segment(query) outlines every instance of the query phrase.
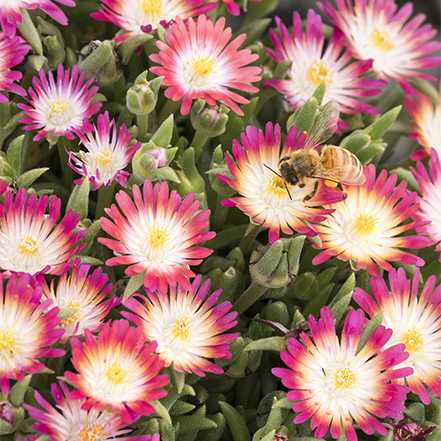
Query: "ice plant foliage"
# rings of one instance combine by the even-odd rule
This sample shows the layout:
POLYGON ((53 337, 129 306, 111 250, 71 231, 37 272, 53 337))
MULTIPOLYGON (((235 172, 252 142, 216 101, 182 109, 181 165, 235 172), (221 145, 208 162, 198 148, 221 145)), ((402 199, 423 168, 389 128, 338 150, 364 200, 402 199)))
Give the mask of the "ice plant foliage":
POLYGON ((276 16, 276 22, 280 32, 280 39, 274 30, 270 30, 271 39, 274 45, 275 50, 265 49, 279 63, 289 59, 292 63, 288 71, 288 79, 269 79, 264 81, 264 86, 277 89, 283 96, 290 110, 295 110, 308 100, 323 80, 326 84, 326 89, 323 104, 332 99, 338 100, 341 113, 355 113, 362 112, 370 114, 379 112, 374 107, 357 99, 357 97, 371 96, 377 94, 385 83, 381 80, 364 78, 361 76, 370 69, 372 64, 371 60, 361 61, 350 63, 351 55, 345 50, 343 34, 336 30, 324 50, 325 41, 323 33, 321 17, 312 10, 308 10, 306 32, 303 32, 301 18, 298 12, 293 13, 293 31, 292 36, 281 20, 276 16))
POLYGON ((81 336, 86 328, 92 332, 96 332, 101 328, 103 320, 107 315, 112 307, 116 306, 118 302, 117 297, 113 297, 105 301, 103 301, 113 288, 112 284, 106 285, 108 278, 103 272, 101 267, 97 268, 93 273, 89 275, 90 265, 80 265, 80 259, 77 259, 70 272, 62 274, 55 288, 53 279, 49 287, 43 275, 37 276, 38 283, 43 289, 43 299, 51 299, 53 303, 51 307, 56 307, 66 312, 66 316, 70 310, 72 314, 62 320, 60 326, 66 331, 61 340, 62 344, 67 341, 68 337, 75 336, 81 336))
MULTIPOLYGON (((22 13, 20 9, 33 10, 39 8, 60 24, 67 25, 68 21, 66 16, 62 10, 51 0, 38 0, 34 1, 30 0, 5 0, 0 2, 0 24, 3 30, 8 37, 13 37, 16 33, 16 26, 22 24, 22 13)), ((75 2, 71 0, 54 0, 57 2, 66 6, 75 7, 75 2)))
POLYGON ((123 40, 135 35, 146 33, 156 30, 159 24, 164 27, 168 27, 169 23, 174 21, 178 17, 184 20, 212 10, 216 8, 217 4, 211 1, 201 0, 100 0, 103 10, 90 14, 94 18, 100 20, 112 22, 121 28, 114 40, 123 40))
POLYGON ((202 98, 210 105, 215 105, 217 100, 226 105, 239 115, 244 115, 238 104, 247 104, 249 100, 229 89, 231 88, 247 92, 257 92, 259 89, 249 84, 260 80, 259 74, 262 68, 255 66, 247 66, 258 58, 258 54, 252 54, 249 49, 238 50, 245 39, 247 34, 241 34, 229 43, 232 35, 231 27, 225 29, 225 18, 220 18, 214 25, 204 14, 194 20, 190 17, 186 25, 180 17, 176 17, 176 23, 172 24, 166 34, 167 43, 158 40, 159 54, 152 54, 149 59, 161 65, 152 67, 151 71, 158 75, 164 77, 162 84, 168 87, 164 95, 174 101, 183 100, 180 113, 185 114, 189 112, 193 99, 202 98))
POLYGON ((440 50, 441 42, 430 41, 438 32, 428 24, 421 26, 426 18, 424 14, 418 14, 409 21, 413 8, 412 2, 407 3, 399 9, 394 0, 335 0, 335 8, 329 0, 325 0, 324 4, 318 3, 319 7, 331 18, 332 24, 344 33, 351 55, 355 58, 361 60, 373 60, 373 69, 381 78, 386 80, 395 79, 407 91, 412 92, 408 85, 408 81, 415 77, 431 80, 436 79, 429 74, 420 71, 441 64, 441 56, 426 57, 432 53, 440 50))
MULTIPOLYGON (((356 288, 353 298, 366 312, 371 318, 383 310, 383 326, 392 330, 393 334, 386 346, 402 343, 406 346, 406 351, 410 357, 399 366, 402 367, 407 366, 413 368, 413 374, 406 376, 406 382, 412 392, 418 395, 424 404, 430 404, 430 398, 424 384, 441 397, 441 356, 440 352, 441 338, 441 285, 434 290, 436 277, 430 275, 420 295, 418 297, 419 275, 419 268, 415 272, 412 282, 406 279, 405 271, 401 267, 398 271, 394 269, 389 272, 390 290, 382 277, 372 278, 370 283, 375 300, 360 288, 356 288)), ((404 384, 404 379, 399 379, 399 383, 404 384)))
MULTIPOLYGON (((24 57, 29 52, 30 46, 20 37, 9 38, 5 33, 0 31, 0 91, 7 91, 24 96, 27 92, 20 85, 13 83, 22 78, 21 72, 9 70, 13 67, 21 63, 24 57)), ((7 102, 8 100, 4 95, 0 93, 0 102, 7 102)))
POLYGON ((180 287, 170 289, 170 295, 166 297, 151 292, 146 296, 141 296, 143 304, 131 297, 123 305, 135 313, 121 313, 127 318, 135 323, 138 327, 142 328, 148 341, 156 341, 158 345, 156 351, 167 367, 173 364, 173 368, 179 372, 192 372, 200 376, 205 376, 204 372, 223 373, 223 369, 206 359, 209 358, 230 358, 229 343, 240 335, 239 333, 227 334, 222 334, 237 324, 234 319, 238 312, 228 312, 231 308, 231 302, 223 302, 214 306, 222 290, 216 291, 207 297, 210 286, 210 280, 206 280, 200 288, 201 278, 200 274, 194 281, 189 291, 185 290, 180 287))
POLYGON ((102 229, 117 240, 99 237, 99 242, 116 252, 117 256, 107 260, 106 264, 111 266, 120 265, 130 265, 124 272, 130 276, 145 272, 144 285, 146 289, 167 295, 168 286, 174 287, 177 283, 184 289, 190 290, 191 285, 187 278, 196 276, 187 266, 200 264, 202 259, 213 253, 210 249, 192 246, 215 237, 215 232, 202 232, 208 225, 209 210, 204 210, 195 215, 200 205, 199 201, 194 201, 194 194, 190 193, 182 200, 175 190, 170 193, 166 182, 153 186, 149 180, 144 182, 142 194, 138 186, 133 186, 133 201, 125 191, 120 191, 116 196, 120 211, 115 204, 105 211, 113 221, 101 217, 102 229))
POLYGON ((69 139, 74 139, 73 129, 82 129, 84 119, 93 116, 101 107, 101 103, 91 103, 93 97, 98 90, 97 86, 91 86, 93 79, 84 82, 84 70, 79 74, 77 64, 71 69, 65 70, 60 63, 57 70, 57 81, 55 82, 52 72, 48 72, 48 80, 42 68, 39 72, 39 77, 35 76, 32 81, 33 89, 29 88, 30 99, 26 98, 30 105, 18 103, 18 107, 26 112, 27 116, 19 121, 28 125, 22 128, 28 130, 38 129, 38 133, 34 138, 35 142, 52 133, 56 137, 64 136, 69 139))
MULTIPOLYGON (((97 126, 90 124, 85 118, 83 125, 84 134, 79 130, 74 131, 80 139, 82 144, 86 147, 87 152, 81 151, 78 153, 73 153, 69 152, 69 166, 82 175, 88 177, 93 186, 93 190, 97 189, 102 185, 108 186, 116 181, 125 188, 129 173, 123 169, 128 165, 136 151, 142 143, 138 142, 129 147, 131 136, 127 131, 125 124, 121 125, 118 133, 117 130, 115 120, 110 121, 108 111, 98 116, 97 126)), ((73 182, 80 184, 84 179, 80 179, 73 182)))
POLYGON ((280 152, 281 136, 281 127, 277 124, 267 123, 264 133, 252 126, 246 127, 246 133, 241 134, 242 146, 237 140, 233 140, 233 158, 226 154, 226 160, 233 179, 218 174, 220 180, 238 192, 242 196, 227 199, 222 202, 225 206, 236 206, 246 214, 254 224, 260 224, 269 229, 269 242, 273 243, 280 238, 280 229, 284 234, 293 235, 293 230, 311 236, 316 235, 315 231, 303 221, 314 222, 324 221, 326 214, 330 213, 333 209, 313 208, 341 200, 341 195, 336 191, 325 186, 306 204, 302 201, 314 188, 314 179, 303 188, 296 186, 286 185, 282 178, 276 174, 280 158, 287 156, 291 153, 304 147, 307 133, 299 133, 295 126, 291 127, 280 152))
POLYGON ((401 233, 420 227, 420 223, 413 222, 403 223, 409 220, 416 212, 418 208, 418 197, 416 193, 406 193, 406 182, 402 182, 396 187, 397 177, 394 173, 388 177, 384 169, 376 179, 375 166, 371 165, 363 170, 367 181, 361 186, 342 186, 348 196, 344 201, 332 206, 335 210, 326 220, 315 226, 322 243, 321 247, 315 246, 323 251, 312 260, 313 264, 317 265, 334 256, 343 261, 349 261, 358 268, 367 270, 373 276, 379 276, 378 266, 383 269, 388 271, 392 269, 390 262, 396 261, 419 266, 424 265, 424 261, 419 257, 399 248, 422 248, 428 245, 428 238, 417 236, 402 236, 401 233))
MULTIPOLYGON (((62 441, 78 439, 85 440, 98 440, 102 441, 111 440, 120 435, 126 435, 132 431, 129 429, 124 429, 127 425, 119 415, 113 415, 107 412, 102 412, 93 408, 88 411, 81 409, 82 404, 87 400, 85 398, 78 400, 71 400, 68 398, 70 391, 64 382, 60 380, 60 386, 54 383, 51 386, 51 392, 56 404, 57 409, 52 406, 48 401, 44 399, 38 391, 35 391, 35 399, 42 408, 37 408, 27 404, 23 405, 28 411, 30 416, 37 421, 33 426, 40 433, 49 435, 52 441, 62 441)), ((123 441, 151 441, 151 435, 144 435, 142 436, 128 436, 118 437, 117 439, 123 441)), ((134 420, 138 420, 140 416, 132 413, 134 420)))
POLYGON ((27 273, 33 275, 44 273, 59 275, 65 272, 71 258, 82 246, 76 246, 75 242, 85 235, 86 231, 73 232, 80 218, 72 209, 57 223, 61 207, 61 200, 54 195, 51 199, 49 205, 49 214, 45 214, 48 203, 48 196, 42 196, 38 199, 34 193, 27 198, 26 189, 20 189, 13 200, 10 190, 6 192, 5 205, 0 207, 0 269, 9 273, 27 273))
MULTIPOLYGON (((414 153, 410 158, 414 160, 419 160, 424 158, 430 154, 431 148, 434 148, 439 155, 441 155, 441 103, 435 104, 425 95, 418 91, 413 95, 405 94, 405 98, 404 103, 405 107, 413 121, 410 126, 414 131, 407 135, 416 141, 424 148, 414 153)), ((440 92, 439 96, 441 101, 441 81, 439 87, 440 92)))
MULTIPOLYGON (((421 223, 420 227, 416 229, 417 233, 423 235, 428 236, 429 246, 436 245, 435 252, 441 251, 441 166, 439 156, 435 149, 431 150, 431 158, 430 173, 428 173, 422 163, 418 161, 416 170, 412 167, 410 168, 419 185, 422 197, 420 200, 420 209, 413 215, 413 219, 421 223)), ((441 254, 439 259, 441 262, 441 254)))
POLYGON ((13 275, 8 281, 4 290, 2 281, 0 285, 0 386, 2 393, 9 394, 9 380, 23 381, 24 373, 31 374, 42 371, 45 367, 38 359, 42 357, 59 357, 65 354, 64 350, 49 347, 56 342, 65 331, 56 328, 60 321, 57 315, 59 311, 57 307, 45 312, 50 304, 51 300, 45 300, 40 303, 42 292, 41 288, 34 289, 29 286, 30 278, 27 274, 20 277, 13 275))
POLYGON ((88 398, 81 404, 81 409, 88 411, 92 409, 103 412, 108 406, 112 409, 112 413, 120 416, 125 423, 129 424, 135 420, 133 413, 144 415, 149 415, 156 410, 149 402, 163 397, 168 393, 164 390, 160 389, 168 383, 168 375, 157 375, 165 364, 154 352, 157 346, 156 342, 145 344, 145 338, 141 328, 130 327, 127 320, 119 320, 112 323, 107 322, 95 338, 89 330, 85 330, 85 342, 81 342, 76 338, 71 339, 72 349, 72 363, 78 373, 66 371, 65 376, 77 389, 69 394, 69 400, 88 398))
POLYGON ((410 367, 397 368, 409 355, 404 351, 405 345, 400 343, 386 349, 383 348, 392 336, 392 331, 382 326, 377 327, 361 350, 357 352, 364 325, 364 315, 362 310, 351 310, 346 318, 340 340, 336 335, 332 314, 328 306, 321 309, 321 317, 318 321, 311 315, 309 319, 311 338, 303 332, 298 340, 291 338, 286 351, 281 351, 281 358, 288 368, 273 368, 272 372, 282 379, 282 384, 290 390, 287 395, 288 400, 295 401, 293 410, 300 413, 294 418, 294 423, 301 423, 311 419, 311 428, 315 430, 314 436, 322 439, 330 428, 332 438, 339 439, 342 427, 347 441, 356 441, 357 437, 354 427, 353 419, 364 433, 371 435, 375 430, 382 435, 386 435, 387 431, 377 418, 388 416, 395 419, 402 419, 401 411, 406 407, 400 403, 405 400, 409 388, 398 384, 390 384, 390 380, 398 380, 414 372, 410 367))

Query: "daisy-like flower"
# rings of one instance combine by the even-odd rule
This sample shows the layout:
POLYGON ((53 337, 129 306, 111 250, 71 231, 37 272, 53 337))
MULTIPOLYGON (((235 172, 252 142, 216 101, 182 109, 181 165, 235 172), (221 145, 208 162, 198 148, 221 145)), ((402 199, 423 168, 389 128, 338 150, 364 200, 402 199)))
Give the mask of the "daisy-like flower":
POLYGON ((78 374, 66 371, 65 376, 77 389, 69 394, 69 400, 88 398, 81 404, 81 409, 88 411, 92 409, 103 412, 108 406, 112 409, 112 413, 120 416, 124 422, 130 424, 135 420, 131 411, 141 415, 149 415, 155 411, 154 407, 147 402, 156 400, 165 396, 167 391, 159 389, 168 384, 168 375, 157 375, 164 365, 157 354, 153 354, 157 346, 156 342, 145 344, 145 338, 141 328, 129 327, 129 322, 125 320, 120 320, 112 323, 108 322, 99 333, 96 339, 89 330, 85 329, 85 342, 81 343, 77 338, 72 338, 72 356, 71 360, 78 374))
POLYGON ((52 302, 48 299, 40 303, 42 292, 41 288, 34 289, 29 286, 30 276, 25 274, 20 277, 14 275, 8 280, 5 291, 1 282, 0 284, 0 386, 2 393, 9 394, 9 378, 21 382, 24 378, 24 372, 31 374, 44 370, 45 366, 37 360, 41 357, 59 357, 65 354, 64 350, 47 348, 57 341, 64 332, 64 330, 56 328, 60 321, 57 316, 59 309, 55 308, 45 312, 52 302))
MULTIPOLYGON (((119 415, 113 415, 107 412, 102 412, 93 408, 88 411, 81 409, 82 404, 87 400, 85 398, 78 400, 70 400, 66 398, 70 395, 70 391, 64 382, 60 380, 60 387, 56 384, 51 384, 51 392, 56 404, 57 410, 47 401, 42 397, 38 391, 35 391, 35 398, 38 403, 43 409, 37 408, 27 404, 23 405, 33 419, 37 421, 33 426, 37 431, 50 436, 51 441, 101 440, 102 441, 117 439, 123 441, 159 441, 159 437, 149 435, 117 437, 130 433, 131 429, 123 429, 128 424, 123 421, 119 415)), ((130 412, 134 421, 138 420, 140 415, 130 412)))
POLYGON ((418 197, 416 193, 406 192, 406 185, 404 181, 396 186, 397 176, 394 174, 387 178, 387 173, 384 169, 376 180, 375 166, 371 164, 363 169, 367 181, 361 186, 342 186, 348 196, 344 201, 332 206, 335 210, 326 220, 314 226, 322 242, 321 247, 313 247, 324 250, 312 260, 313 264, 317 265, 334 256, 343 261, 349 261, 360 269, 367 269, 372 276, 380 276, 376 263, 381 268, 388 271, 392 269, 391 260, 419 266, 424 265, 424 260, 399 248, 422 248, 427 246, 428 238, 417 236, 398 236, 402 233, 422 225, 415 222, 403 223, 412 217, 418 209, 418 197))
MULTIPOLYGON (((223 0, 223 2, 227 9, 232 15, 236 15, 236 16, 240 14, 240 10, 237 4, 236 5, 236 0, 223 0)), ((260 0, 251 0, 254 1, 262 1, 260 0)), ((195 0, 190 0, 193 1, 195 0)))
MULTIPOLYGON (((441 166, 439 156, 435 149, 431 150, 431 158, 430 173, 428 174, 422 163, 418 161, 416 171, 412 166, 410 169, 414 177, 418 181, 422 197, 420 199, 419 210, 413 215, 413 219, 419 222, 422 225, 416 229, 417 233, 424 236, 428 236, 428 247, 437 244, 435 251, 441 251, 441 166)), ((439 259, 441 262, 441 254, 439 259)))
MULTIPOLYGON (((407 135, 416 141, 424 148, 415 152, 410 158, 416 161, 424 158, 430 154, 431 148, 434 148, 439 155, 441 155, 441 103, 435 104, 425 95, 417 91, 415 95, 405 94, 404 105, 413 121, 409 126, 415 131, 407 135)), ((439 86, 440 94, 441 101, 441 81, 439 86)))
POLYGON ((385 84, 382 80, 362 78, 362 75, 371 68, 372 60, 361 61, 350 63, 351 57, 348 52, 341 53, 344 49, 344 36, 336 29, 324 52, 324 40, 321 17, 312 10, 309 10, 307 16, 306 33, 303 32, 301 18, 298 12, 293 12, 293 34, 291 35, 286 27, 277 16, 275 20, 280 31, 281 40, 273 29, 269 31, 275 50, 265 49, 278 63, 289 59, 292 63, 288 73, 289 79, 270 79, 264 81, 264 86, 274 88, 283 94, 290 111, 296 110, 308 100, 324 79, 326 88, 323 104, 333 99, 339 100, 341 113, 357 113, 361 112, 370 114, 379 113, 377 109, 356 99, 358 97, 370 96, 378 93, 385 84))
POLYGON ((123 215, 114 204, 106 212, 114 221, 101 217, 102 227, 105 232, 117 239, 98 238, 99 242, 113 250, 117 256, 107 260, 106 264, 112 266, 130 264, 125 272, 129 277, 144 272, 144 285, 146 289, 166 295, 168 286, 174 287, 177 283, 187 290, 191 290, 191 285, 187 278, 196 276, 187 266, 200 264, 203 258, 211 254, 212 250, 192 245, 214 238, 215 232, 202 232, 208 225, 209 210, 204 210, 195 215, 200 205, 199 201, 194 201, 194 194, 190 193, 182 200, 175 190, 170 193, 166 182, 153 186, 149 180, 144 182, 142 195, 138 186, 133 185, 133 200, 122 190, 115 197, 123 215))
MULTIPOLYGON (((82 151, 75 153, 68 152, 69 156, 69 166, 80 174, 88 177, 90 181, 93 185, 92 189, 96 190, 102 185, 108 186, 116 181, 125 188, 129 172, 122 170, 126 167, 142 143, 138 142, 130 147, 131 136, 127 131, 126 125, 122 124, 117 134, 117 130, 115 120, 110 121, 108 111, 98 116, 97 126, 91 124, 85 118, 83 125, 84 134, 80 131, 75 129, 74 131, 88 151, 86 152, 82 151)), ((83 179, 73 181, 77 184, 81 184, 83 179)))
POLYGON ((123 40, 137 34, 148 33, 157 28, 159 24, 165 28, 178 17, 184 20, 212 10, 217 7, 217 2, 202 0, 101 0, 102 10, 95 13, 90 13, 92 17, 99 20, 111 22, 119 26, 121 30, 114 39, 117 41, 123 40))
POLYGON ((414 77, 424 78, 430 80, 436 80, 433 76, 419 72, 422 69, 426 69, 441 64, 441 57, 437 56, 429 57, 425 56, 441 49, 441 42, 430 41, 438 32, 428 24, 420 26, 426 18, 424 14, 419 14, 407 22, 413 11, 413 6, 411 2, 407 3, 397 11, 398 7, 393 0, 353 0, 339 0, 335 0, 336 7, 332 6, 330 0, 325 0, 325 4, 318 3, 319 8, 330 17, 333 25, 341 30, 345 36, 351 55, 355 58, 361 60, 373 60, 373 69, 381 79, 387 80, 394 79, 408 92, 413 93, 413 89, 408 84, 408 80, 414 77))
POLYGON ((65 272, 59 280, 55 289, 53 279, 49 287, 43 274, 39 275, 36 279, 43 290, 43 298, 51 299, 53 303, 51 307, 57 307, 61 310, 74 310, 72 315, 61 321, 60 326, 66 331, 61 340, 61 343, 65 343, 70 336, 81 336, 86 328, 93 332, 97 331, 102 327, 102 322, 110 310, 118 301, 117 297, 113 297, 106 301, 103 301, 112 289, 114 285, 110 284, 106 285, 109 276, 104 275, 101 267, 98 268, 89 276, 90 265, 81 265, 80 259, 76 259, 75 264, 73 265, 71 274, 65 272))
POLYGON ((173 368, 179 372, 185 371, 194 373, 200 376, 205 376, 204 372, 223 373, 223 369, 206 359, 209 358, 230 359, 229 342, 240 336, 240 333, 226 334, 221 334, 236 325, 237 312, 228 312, 232 306, 230 302, 224 302, 218 305, 214 306, 222 290, 215 291, 207 298, 211 283, 209 279, 199 288, 202 276, 198 275, 194 281, 189 292, 179 287, 171 290, 169 297, 162 296, 155 293, 149 293, 148 297, 140 296, 144 301, 143 305, 132 297, 127 300, 123 305, 135 313, 121 312, 125 317, 132 321, 143 330, 148 341, 156 341, 158 345, 156 351, 167 367, 173 364, 173 368))
POLYGON ((353 419, 364 433, 371 435, 375 430, 382 435, 387 435, 387 429, 376 419, 388 416, 395 419, 402 419, 401 411, 405 411, 405 406, 400 402, 405 401, 408 387, 398 384, 389 384, 390 380, 400 379, 412 373, 412 367, 394 368, 408 358, 404 344, 398 344, 381 351, 392 335, 392 330, 380 326, 375 329, 362 349, 357 354, 357 348, 363 331, 364 321, 364 314, 362 310, 350 310, 345 321, 340 341, 336 335, 332 314, 328 306, 321 309, 321 318, 317 321, 311 314, 309 321, 312 339, 305 333, 301 333, 299 341, 291 337, 286 351, 281 351, 281 357, 288 368, 272 368, 273 374, 281 378, 284 386, 291 390, 287 394, 288 399, 296 402, 293 407, 294 412, 300 412, 294 419, 295 425, 311 419, 311 428, 316 429, 314 435, 318 438, 323 438, 330 427, 331 436, 335 439, 341 437, 341 427, 348 441, 356 441, 357 437, 354 427, 353 419))
MULTIPOLYGON (((30 48, 29 44, 24 44, 25 40, 20 37, 9 38, 4 32, 0 32, 0 91, 7 91, 21 95, 26 95, 25 89, 13 82, 22 78, 22 73, 17 71, 11 71, 10 69, 23 61, 24 57, 28 52, 30 48)), ((7 97, 0 93, 0 102, 4 103, 8 101, 7 97)))
MULTIPOLYGON (((359 287, 355 289, 353 297, 360 307, 364 309, 371 318, 383 310, 383 320, 382 325, 392 330, 393 334, 387 343, 386 347, 401 343, 406 346, 406 350, 410 355, 408 359, 402 363, 400 367, 408 366, 413 368, 413 374, 406 377, 407 384, 412 392, 418 395, 424 404, 430 404, 430 399, 424 384, 441 397, 441 356, 440 352, 441 340, 441 285, 434 290, 436 276, 429 277, 420 295, 418 295, 419 278, 420 274, 419 269, 416 270, 412 282, 406 279, 405 271, 401 267, 398 271, 394 269, 389 272, 390 290, 382 277, 372 278, 370 282, 375 300, 359 287)), ((399 379, 397 383, 404 384, 404 379, 399 379)))
POLYGON ((7 191, 5 198, 5 205, 0 207, 0 269, 8 272, 25 273, 32 275, 43 273, 58 275, 64 273, 72 256, 85 245, 75 246, 75 242, 85 235, 86 231, 73 232, 80 218, 72 209, 56 224, 61 208, 61 200, 54 195, 51 199, 49 205, 49 214, 45 214, 48 201, 48 196, 43 196, 37 199, 37 195, 31 194, 28 199, 26 189, 21 189, 17 193, 13 202, 11 192, 7 191))
MULTIPOLYGON (((22 14, 20 9, 33 10, 39 8, 60 24, 67 25, 68 21, 65 14, 63 12, 52 0, 5 0, 0 3, 0 24, 3 30, 8 37, 13 37, 16 33, 16 26, 22 24, 22 14)), ((75 7, 75 2, 71 0, 54 0, 66 6, 75 7)))
POLYGON ((240 193, 241 197, 228 198, 221 203, 226 206, 236 206, 252 219, 253 223, 260 224, 269 229, 269 242, 273 243, 280 238, 280 229, 284 234, 293 235, 293 230, 311 236, 318 234, 303 221, 313 222, 319 222, 326 219, 325 214, 332 213, 333 209, 313 208, 338 201, 343 198, 340 193, 328 187, 320 180, 320 189, 306 205, 302 199, 314 190, 314 180, 303 187, 288 185, 277 173, 279 160, 304 147, 307 134, 303 132, 299 134, 295 126, 291 126, 280 153, 281 129, 277 123, 274 128, 272 123, 267 123, 265 133, 261 132, 255 127, 249 126, 241 136, 242 146, 237 140, 233 140, 233 154, 236 164, 227 153, 226 158, 228 167, 234 179, 218 175, 218 179, 240 193))
POLYGON ((215 105, 217 100, 226 105, 239 115, 244 113, 236 103, 245 104, 250 100, 228 89, 232 88, 251 93, 257 92, 259 89, 249 84, 260 80, 259 74, 262 68, 255 66, 246 66, 258 58, 258 54, 252 54, 249 49, 237 50, 246 38, 246 34, 242 34, 229 43, 232 35, 231 27, 224 29, 225 23, 225 18, 221 18, 214 24, 206 19, 206 15, 200 15, 196 22, 190 17, 187 24, 179 17, 176 18, 176 23, 172 24, 166 34, 167 44, 161 41, 156 42, 160 52, 150 56, 151 60, 161 65, 150 68, 153 73, 164 77, 162 84, 168 87, 165 92, 165 96, 175 101, 183 100, 180 113, 185 114, 189 112, 193 99, 203 98, 210 105, 215 105))
POLYGON ((74 65, 71 75, 70 69, 65 70, 60 63, 57 70, 57 81, 56 84, 52 72, 48 73, 49 83, 42 68, 39 72, 39 77, 35 76, 32 81, 34 89, 28 88, 31 99, 25 98, 30 105, 18 104, 18 108, 25 111, 28 117, 19 120, 20 123, 31 124, 22 128, 26 130, 40 129, 33 140, 37 141, 50 134, 53 138, 64 136, 69 139, 74 139, 73 129, 82 129, 84 119, 93 116, 101 107, 101 103, 91 103, 93 96, 99 91, 97 86, 90 87, 94 78, 84 83, 84 70, 78 75, 78 66, 74 65))

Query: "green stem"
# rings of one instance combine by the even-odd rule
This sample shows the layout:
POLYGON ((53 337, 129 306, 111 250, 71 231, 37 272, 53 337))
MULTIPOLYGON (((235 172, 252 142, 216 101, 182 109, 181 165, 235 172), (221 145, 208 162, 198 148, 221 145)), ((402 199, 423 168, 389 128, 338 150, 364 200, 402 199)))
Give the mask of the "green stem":
POLYGON ((191 144, 191 147, 193 147, 195 152, 195 163, 197 162, 201 154, 208 139, 209 139, 208 136, 204 135, 199 132, 196 132, 191 144))
POLYGON ((228 215, 229 209, 229 207, 224 206, 220 203, 226 197, 219 195, 221 194, 217 194, 217 203, 214 214, 212 223, 212 230, 213 228, 216 232, 217 231, 221 230, 223 226, 224 226, 228 215))
POLYGON ((236 311, 240 314, 247 310, 254 303, 266 292, 268 288, 262 285, 255 281, 254 280, 247 289, 239 298, 233 305, 232 310, 236 311))
POLYGON ((140 142, 144 142, 145 137, 148 131, 148 122, 149 114, 139 114, 135 116, 137 117, 138 136, 137 138, 140 142))
POLYGON ((261 227, 261 225, 256 225, 251 223, 252 227, 248 229, 245 235, 242 239, 239 246, 243 254, 245 255, 256 238, 260 231, 261 227))
POLYGON ((61 165, 62 175, 62 183, 67 189, 71 190, 73 183, 73 171, 68 164, 69 160, 69 156, 66 150, 71 151, 70 147, 69 142, 65 137, 60 137, 57 144, 59 155, 61 165))
POLYGON ((105 215, 104 208, 109 208, 112 202, 115 189, 115 182, 110 185, 111 186, 106 186, 102 185, 98 190, 98 199, 95 219, 99 219, 101 217, 105 215))

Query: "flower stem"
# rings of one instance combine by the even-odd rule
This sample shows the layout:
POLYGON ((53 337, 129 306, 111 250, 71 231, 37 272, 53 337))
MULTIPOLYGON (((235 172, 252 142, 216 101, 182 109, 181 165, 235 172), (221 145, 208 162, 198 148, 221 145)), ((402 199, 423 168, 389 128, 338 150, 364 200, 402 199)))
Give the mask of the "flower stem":
POLYGON ((141 142, 144 142, 145 137, 148 131, 148 122, 149 114, 137 114, 137 119, 138 135, 137 139, 141 142))
POLYGON ((208 139, 209 139, 208 136, 204 135, 199 132, 196 132, 191 144, 191 147, 193 147, 195 152, 195 163, 197 162, 199 158, 208 139))
POLYGON ((73 183, 73 171, 69 165, 68 166, 69 160, 69 156, 66 150, 71 151, 69 140, 64 137, 60 137, 57 144, 61 166, 62 174, 62 180, 63 184, 67 189, 71 190, 73 183))
POLYGON ((259 233, 261 228, 261 225, 256 225, 251 223, 251 229, 249 226, 247 231, 241 241, 239 246, 243 254, 245 255, 259 233))
POLYGON ((255 281, 254 280, 246 290, 233 305, 232 310, 237 311, 239 315, 244 312, 262 296, 268 288, 262 285, 255 281))
POLYGON ((166 103, 161 110, 159 115, 157 119, 157 125, 160 126, 165 120, 167 118, 172 114, 174 114, 178 109, 181 104, 181 100, 176 102, 170 99, 168 99, 166 103))
POLYGON ((95 218, 98 219, 106 214, 105 213, 104 208, 109 208, 113 199, 115 188, 115 182, 110 185, 111 186, 106 186, 102 185, 98 190, 98 200, 97 205, 96 214, 95 218))
POLYGON ((217 194, 217 203, 214 214, 212 224, 212 230, 213 228, 216 232, 217 231, 221 230, 225 223, 228 215, 229 209, 229 207, 226 207, 221 204, 221 201, 226 197, 224 197, 219 194, 217 194))

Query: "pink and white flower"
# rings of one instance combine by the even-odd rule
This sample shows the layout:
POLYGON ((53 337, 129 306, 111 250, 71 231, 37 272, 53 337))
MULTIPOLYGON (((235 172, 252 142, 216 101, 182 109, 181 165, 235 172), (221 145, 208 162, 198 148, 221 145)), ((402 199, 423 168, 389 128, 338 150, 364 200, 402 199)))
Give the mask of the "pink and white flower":
POLYGON ((221 18, 214 24, 204 15, 200 15, 195 22, 191 17, 186 24, 180 17, 176 17, 176 23, 172 24, 166 34, 167 43, 158 41, 159 54, 151 54, 150 59, 161 66, 154 66, 150 70, 159 76, 163 76, 162 85, 168 86, 164 95, 174 101, 184 100, 181 107, 181 113, 185 114, 189 112, 193 99, 202 98, 210 105, 215 105, 217 100, 229 107, 239 115, 244 115, 237 103, 244 104, 249 103, 248 99, 230 90, 232 88, 251 93, 259 89, 249 84, 260 80, 259 74, 262 68, 255 66, 247 66, 258 58, 258 54, 252 54, 249 49, 237 50, 246 38, 246 34, 241 34, 228 44, 232 35, 231 28, 225 28, 225 18, 221 18))

